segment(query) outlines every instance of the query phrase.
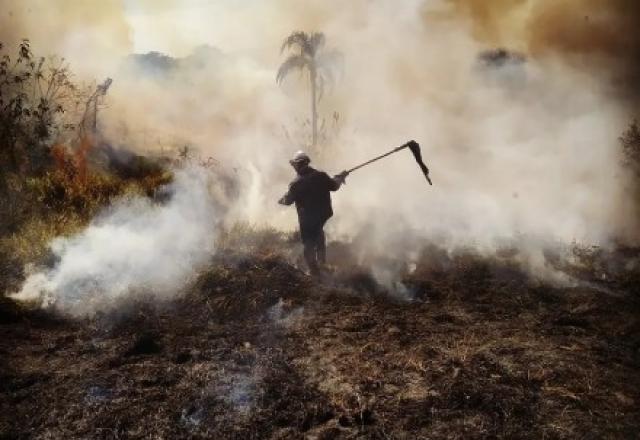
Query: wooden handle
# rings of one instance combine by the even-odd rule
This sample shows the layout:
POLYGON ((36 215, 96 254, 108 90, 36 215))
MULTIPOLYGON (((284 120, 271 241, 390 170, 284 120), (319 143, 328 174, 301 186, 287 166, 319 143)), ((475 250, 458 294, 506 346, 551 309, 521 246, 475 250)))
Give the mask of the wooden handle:
POLYGON ((386 153, 376 157, 355 167, 348 170, 347 171, 349 174, 354 171, 367 165, 388 156, 401 150, 408 147, 409 146, 409 142, 406 143, 386 153))

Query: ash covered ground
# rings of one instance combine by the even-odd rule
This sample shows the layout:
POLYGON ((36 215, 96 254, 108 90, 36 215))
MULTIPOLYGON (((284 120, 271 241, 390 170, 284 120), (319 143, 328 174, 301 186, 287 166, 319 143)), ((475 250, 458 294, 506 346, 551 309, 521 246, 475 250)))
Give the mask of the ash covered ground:
MULTIPOLYGON (((369 272, 351 262, 344 244, 332 243, 328 254, 338 266, 323 282, 309 278, 284 256, 274 251, 228 252, 214 254, 206 268, 195 275, 177 298, 163 302, 143 293, 112 311, 81 319, 69 319, 53 311, 31 310, 3 298, 0 308, 0 439, 55 438, 138 439, 148 438, 323 439, 581 438, 634 439, 640 426, 640 304, 636 279, 628 273, 608 273, 592 259, 588 265, 563 268, 577 280, 576 287, 556 287, 531 278, 507 258, 488 258, 466 251, 449 253, 427 247, 417 265, 402 277, 406 291, 401 298, 379 285, 369 272)), ((629 250, 614 257, 632 260, 638 255, 629 250)), ((9 265, 5 262, 3 278, 10 277, 9 265)))

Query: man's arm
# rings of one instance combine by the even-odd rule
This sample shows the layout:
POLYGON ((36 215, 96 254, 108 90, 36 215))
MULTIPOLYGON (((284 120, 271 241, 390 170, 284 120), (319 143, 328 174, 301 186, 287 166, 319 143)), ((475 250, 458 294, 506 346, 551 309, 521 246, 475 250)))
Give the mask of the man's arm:
POLYGON ((279 204, 288 206, 294 203, 295 201, 295 188, 293 184, 293 183, 289 185, 289 189, 285 195, 278 200, 279 204))
POLYGON ((329 180, 329 189, 332 191, 337 191, 340 187, 341 185, 346 184, 346 178, 348 174, 348 171, 344 171, 339 174, 334 176, 333 178, 329 178, 327 174, 327 176, 329 180))

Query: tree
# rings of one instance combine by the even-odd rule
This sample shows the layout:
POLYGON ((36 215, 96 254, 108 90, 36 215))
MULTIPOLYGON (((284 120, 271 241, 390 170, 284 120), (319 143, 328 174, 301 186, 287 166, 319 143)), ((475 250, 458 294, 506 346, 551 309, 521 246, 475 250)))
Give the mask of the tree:
MULTIPOLYGON (((47 159, 51 139, 63 136, 65 132, 73 130, 73 125, 66 123, 64 116, 65 110, 82 95, 79 90, 70 80, 71 75, 64 60, 52 60, 48 61, 43 58, 34 58, 28 40, 24 40, 19 46, 17 55, 14 60, 6 53, 2 53, 0 59, 0 170, 19 171, 23 166, 32 171, 42 165, 47 159)), ((0 43, 0 51, 4 47, 0 43)))
POLYGON ((85 107, 79 127, 79 135, 80 139, 87 137, 87 128, 89 128, 92 136, 95 138, 98 133, 98 109, 101 105, 113 81, 111 78, 108 78, 101 84, 96 85, 94 89, 88 97, 85 103, 85 107))
POLYGON ((323 94, 326 84, 333 84, 335 78, 333 69, 342 61, 342 55, 336 51, 324 51, 325 37, 323 33, 316 32, 309 34, 305 32, 295 31, 288 36, 284 41, 281 48, 281 53, 289 49, 297 50, 282 63, 277 72, 276 80, 279 85, 292 70, 308 71, 311 91, 311 114, 312 136, 312 147, 316 146, 318 138, 318 120, 317 105, 323 94))

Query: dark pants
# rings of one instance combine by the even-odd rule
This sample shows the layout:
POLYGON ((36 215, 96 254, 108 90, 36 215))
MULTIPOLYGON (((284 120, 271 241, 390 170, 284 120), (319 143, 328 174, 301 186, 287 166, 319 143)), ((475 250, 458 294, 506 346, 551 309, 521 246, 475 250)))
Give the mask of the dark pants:
POLYGON ((320 265, 324 265, 326 262, 326 246, 325 235, 323 229, 325 222, 318 222, 320 223, 304 224, 300 224, 300 231, 301 237, 304 247, 304 257, 311 273, 311 274, 315 275, 319 274, 320 265))

